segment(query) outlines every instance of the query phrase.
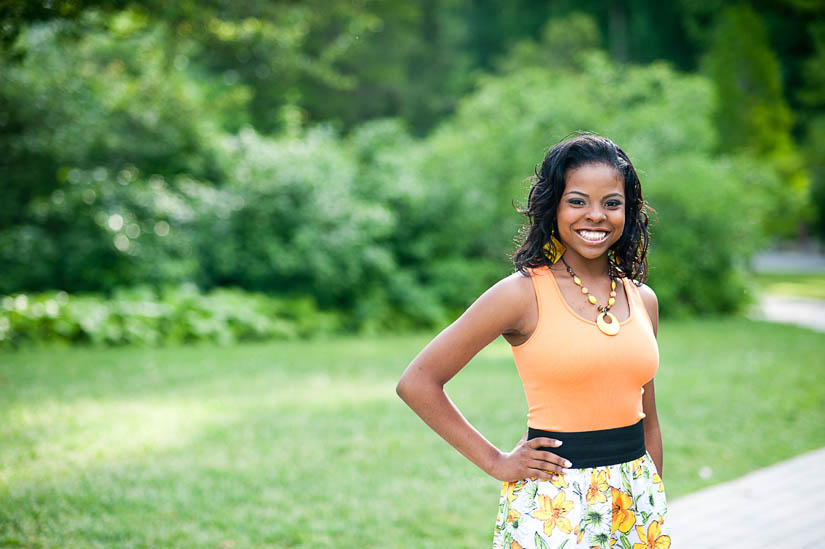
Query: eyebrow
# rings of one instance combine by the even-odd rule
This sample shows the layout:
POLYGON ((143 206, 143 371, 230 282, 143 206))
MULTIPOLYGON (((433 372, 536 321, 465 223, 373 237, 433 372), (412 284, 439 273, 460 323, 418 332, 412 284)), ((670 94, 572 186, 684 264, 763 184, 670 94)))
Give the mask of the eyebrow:
MULTIPOLYGON (((573 191, 566 192, 564 196, 565 196, 569 194, 578 194, 589 198, 589 195, 583 192, 574 190, 573 191)), ((624 195, 620 193, 616 192, 607 195, 603 198, 615 197, 624 198, 624 195)))

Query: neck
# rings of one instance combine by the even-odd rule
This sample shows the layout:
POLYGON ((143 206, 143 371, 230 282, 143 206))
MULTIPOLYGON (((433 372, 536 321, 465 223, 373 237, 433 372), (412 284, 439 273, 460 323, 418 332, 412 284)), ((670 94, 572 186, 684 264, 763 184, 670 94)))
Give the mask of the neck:
POLYGON ((580 256, 565 253, 562 257, 564 262, 560 261, 556 262, 556 266, 561 269, 565 269, 565 262, 576 274, 590 279, 595 278, 600 278, 609 276, 608 261, 606 254, 595 259, 588 259, 580 256))

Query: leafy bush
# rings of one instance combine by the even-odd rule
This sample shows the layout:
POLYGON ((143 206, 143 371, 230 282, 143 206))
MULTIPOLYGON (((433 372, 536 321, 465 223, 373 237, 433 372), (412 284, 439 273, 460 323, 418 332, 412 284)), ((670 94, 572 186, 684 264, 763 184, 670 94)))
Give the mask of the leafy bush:
POLYGON ((0 292, 8 293, 23 290, 108 291, 116 286, 139 283, 180 282, 193 279, 196 266, 178 227, 195 208, 186 201, 187 180, 213 181, 219 177, 214 162, 215 121, 201 114, 209 109, 197 83, 171 65, 165 55, 163 34, 157 29, 139 33, 90 29, 69 46, 59 24, 35 26, 22 36, 19 46, 27 51, 20 63, 5 56, 0 59, 2 82, 0 89, 0 169, 4 199, 0 204, 0 292), (170 224, 172 237, 165 237, 170 224))
POLYGON ((108 299, 95 294, 70 295, 64 292, 7 295, 0 300, 0 347, 11 347, 48 341, 110 345, 135 344, 153 345, 184 342, 211 341, 226 344, 243 341, 304 338, 341 331, 342 322, 337 314, 323 311, 309 298, 281 299, 234 289, 223 288, 204 294, 191 284, 164 288, 160 293, 146 287, 118 290, 108 299))
POLYGON ((198 279, 202 269, 195 251, 203 224, 217 225, 240 206, 240 198, 184 175, 169 180, 157 174, 146 177, 132 165, 115 172, 100 167, 90 170, 70 169, 61 174, 65 184, 47 198, 34 200, 30 205, 31 218, 29 223, 14 226, 0 233, 0 260, 5 265, 0 277, 0 292, 10 293, 21 288, 40 290, 57 287, 69 292, 110 291, 119 286, 177 284, 198 279))

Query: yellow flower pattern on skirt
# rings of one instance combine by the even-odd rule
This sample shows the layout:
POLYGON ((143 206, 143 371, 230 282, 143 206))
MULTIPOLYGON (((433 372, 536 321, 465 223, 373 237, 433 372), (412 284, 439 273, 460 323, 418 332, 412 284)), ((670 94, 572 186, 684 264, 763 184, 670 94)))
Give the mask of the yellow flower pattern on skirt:
POLYGON ((664 485, 648 453, 636 460, 614 465, 575 469, 553 481, 527 479, 515 482, 503 483, 494 535, 493 549, 568 549, 577 548, 632 549, 669 549, 671 544, 664 485))

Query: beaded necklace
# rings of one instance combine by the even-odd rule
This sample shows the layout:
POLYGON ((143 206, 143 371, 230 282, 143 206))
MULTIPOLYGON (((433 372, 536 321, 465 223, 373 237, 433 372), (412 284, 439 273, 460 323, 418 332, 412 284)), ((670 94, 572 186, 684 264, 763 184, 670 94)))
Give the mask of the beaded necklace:
POLYGON ((589 302, 595 306, 599 312, 596 319, 596 323, 599 330, 605 334, 610 336, 618 334, 620 330, 620 325, 617 318, 608 310, 615 304, 616 290, 616 278, 610 265, 608 269, 611 280, 611 289, 607 305, 600 307, 597 302, 597 300, 589 291, 587 287, 582 286, 582 281, 573 271, 571 267, 567 264, 563 257, 560 258, 564 264, 568 273, 572 277, 575 284, 580 287, 582 294, 586 295, 589 302))

